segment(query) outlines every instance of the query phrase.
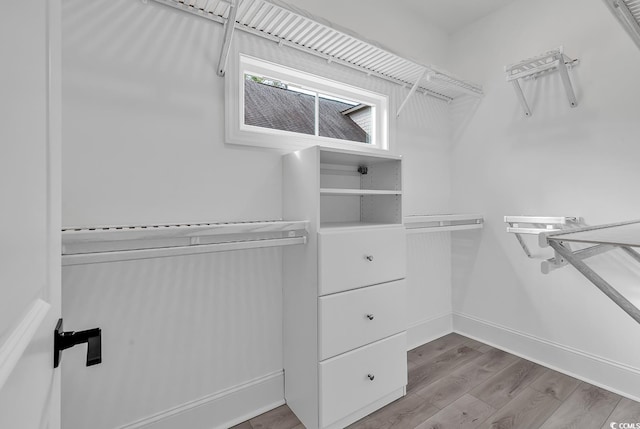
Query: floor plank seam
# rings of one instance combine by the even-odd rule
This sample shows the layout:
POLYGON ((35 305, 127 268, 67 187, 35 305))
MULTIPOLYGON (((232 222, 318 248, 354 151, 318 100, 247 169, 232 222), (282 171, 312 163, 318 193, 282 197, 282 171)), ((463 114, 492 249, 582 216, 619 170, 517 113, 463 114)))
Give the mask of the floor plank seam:
MULTIPOLYGON (((423 360, 427 362, 431 362, 435 360, 439 357, 447 353, 464 345, 464 343, 460 343, 453 346, 442 351, 433 357, 429 359, 414 359, 408 358, 408 360, 415 364, 420 364, 426 362, 419 362, 423 360)), ((419 356, 419 358, 422 358, 422 356, 419 356)))
MULTIPOLYGON (((447 407, 446 406, 450 405, 450 403, 448 404, 444 407, 440 407, 432 402, 427 398, 423 396, 419 391, 414 394, 423 399, 428 403, 433 406, 439 409, 443 409, 447 407)), ((478 383, 471 386, 467 389, 463 391, 461 395, 454 399, 451 403, 463 396, 467 394, 475 387, 482 383, 478 383)), ((433 380, 435 381, 423 387, 428 387, 432 385, 439 380, 446 378, 446 376, 445 376, 437 380, 433 380)), ((468 365, 473 365, 473 360, 466 365, 463 366, 457 369, 461 369, 468 365)))
MULTIPOLYGON (((532 386, 535 382, 536 381, 543 376, 549 371, 549 369, 540 365, 538 365, 544 369, 541 373, 534 377, 534 378, 524 385, 525 388, 528 388, 532 386)), ((539 392, 550 396, 547 392, 539 392)), ((533 389, 537 391, 539 390, 535 389, 533 389)))
MULTIPOLYGON (((411 352, 437 342, 442 339, 451 335, 455 335, 461 337, 458 341, 453 343, 446 346, 447 348, 442 350, 438 350, 438 353, 431 357, 428 361, 431 361, 440 356, 452 350, 461 346, 466 342, 472 338, 463 337, 458 334, 449 334, 435 340, 430 343, 424 344, 414 349, 409 351, 409 356, 411 357, 411 352)), ((425 359, 412 359, 409 357, 409 360, 413 363, 418 363, 418 361, 425 359)), ((418 356, 418 358, 423 358, 423 356, 418 356)))
POLYGON ((611 411, 607 416, 603 424, 605 424, 609 422, 614 412, 615 411, 622 400, 623 397, 620 397, 611 411))
POLYGON ((424 400, 425 403, 430 405, 438 409, 438 410, 442 410, 447 407, 440 407, 436 405, 432 402, 428 401, 427 399, 420 395, 416 393, 415 394, 415 395, 424 400))
MULTIPOLYGON (((416 365, 410 372, 416 373, 420 368, 424 368, 433 363, 444 362, 448 361, 439 361, 438 359, 451 352, 464 346, 460 344, 456 346, 451 348, 420 364, 418 364, 414 361, 413 363, 418 365, 416 365)), ((418 387, 423 388, 428 386, 449 375, 448 373, 444 373, 429 381, 430 382, 421 386, 419 382, 417 385, 411 385, 411 387, 407 389, 407 392, 414 392, 418 387)), ((448 369, 450 373, 473 361, 475 358, 468 362, 464 362, 455 363, 448 369)), ((474 349, 469 348, 470 350, 475 351, 474 349)))
MULTIPOLYGON (((503 407, 496 409, 494 408, 494 411, 481 422, 476 426, 477 428, 482 426, 486 422, 499 412, 503 407)), ((480 402, 492 408, 491 405, 490 405, 473 395, 469 393, 466 393, 470 396, 471 396, 480 402)))

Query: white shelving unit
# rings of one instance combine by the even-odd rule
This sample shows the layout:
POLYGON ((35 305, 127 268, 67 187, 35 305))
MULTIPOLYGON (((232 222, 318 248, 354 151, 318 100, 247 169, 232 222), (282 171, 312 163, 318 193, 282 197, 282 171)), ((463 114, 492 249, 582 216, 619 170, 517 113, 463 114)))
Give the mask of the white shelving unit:
POLYGON ((313 147, 284 156, 283 203, 285 216, 309 219, 309 244, 303 248, 284 250, 284 342, 285 396, 288 405, 308 429, 343 428, 405 394, 407 379, 406 344, 406 236, 402 221, 401 157, 318 147, 313 147))
POLYGON ((319 228, 328 227, 335 228, 341 224, 348 227, 395 224, 401 224, 402 191, 401 182, 400 158, 393 156, 364 155, 360 153, 336 150, 319 150, 318 158, 319 178, 319 199, 319 228))

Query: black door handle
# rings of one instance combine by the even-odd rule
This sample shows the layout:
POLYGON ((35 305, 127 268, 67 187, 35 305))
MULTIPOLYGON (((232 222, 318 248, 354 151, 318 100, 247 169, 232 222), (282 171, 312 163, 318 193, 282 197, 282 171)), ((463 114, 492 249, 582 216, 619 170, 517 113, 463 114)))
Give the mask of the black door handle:
POLYGON ((59 319, 54 332, 54 369, 60 365, 62 351, 79 344, 87 343, 87 353, 86 366, 90 366, 102 363, 101 352, 101 329, 99 328, 76 332, 71 331, 63 332, 63 319, 59 319))

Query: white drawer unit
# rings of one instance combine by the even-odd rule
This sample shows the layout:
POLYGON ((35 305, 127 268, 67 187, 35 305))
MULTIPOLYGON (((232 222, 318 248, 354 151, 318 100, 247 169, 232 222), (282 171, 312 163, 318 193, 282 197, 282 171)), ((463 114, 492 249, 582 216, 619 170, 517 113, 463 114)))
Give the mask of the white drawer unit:
POLYGON ((320 295, 324 295, 399 279, 406 277, 406 233, 404 227, 399 227, 390 227, 354 230, 333 230, 329 232, 321 231, 319 235, 319 273, 320 295))
POLYGON ((308 244, 303 247, 283 249, 284 282, 283 305, 283 322, 285 389, 285 401, 307 429, 341 429, 405 394, 407 379, 406 344, 406 233, 402 223, 401 158, 395 155, 318 147, 313 147, 283 156, 283 217, 309 220, 308 244))
POLYGON ((402 333, 320 363, 320 427, 327 427, 382 397, 393 391, 401 388, 407 384, 406 338, 404 333, 402 333))
POLYGON ((319 319, 320 361, 406 330, 406 288, 404 279, 392 282, 326 296, 319 298, 319 319))

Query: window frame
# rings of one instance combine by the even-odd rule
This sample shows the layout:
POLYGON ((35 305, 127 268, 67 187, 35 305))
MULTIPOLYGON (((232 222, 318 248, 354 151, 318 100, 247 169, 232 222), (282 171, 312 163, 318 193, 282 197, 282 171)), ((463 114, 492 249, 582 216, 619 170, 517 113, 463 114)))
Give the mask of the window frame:
POLYGON ((238 54, 235 70, 228 70, 226 82, 226 105, 225 109, 226 119, 225 133, 228 143, 280 149, 300 149, 315 145, 370 152, 389 152, 389 100, 388 96, 277 64, 244 54, 238 54), (372 107, 372 120, 371 143, 358 142, 249 125, 244 123, 244 110, 245 96, 244 92, 245 74, 267 77, 285 82, 324 95, 358 102, 372 107))

